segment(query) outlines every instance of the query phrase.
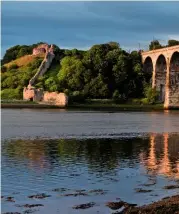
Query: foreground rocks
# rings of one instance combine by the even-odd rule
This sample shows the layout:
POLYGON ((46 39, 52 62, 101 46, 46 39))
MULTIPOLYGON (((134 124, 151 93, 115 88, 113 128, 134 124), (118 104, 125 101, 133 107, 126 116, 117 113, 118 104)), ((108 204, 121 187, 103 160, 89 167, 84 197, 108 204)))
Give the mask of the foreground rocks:
MULTIPOLYGON (((106 207, 107 205, 110 209, 115 210, 117 210, 123 207, 126 209, 130 207, 133 207, 138 205, 136 204, 130 204, 123 201, 118 201, 120 202, 110 202, 106 203, 106 207)), ((119 213, 118 211, 117 213, 119 213)))
POLYGON ((14 197, 10 197, 10 196, 6 198, 6 201, 11 202, 15 202, 14 197))
POLYGON ((26 204, 22 205, 16 205, 17 207, 21 207, 28 208, 41 207, 45 205, 42 204, 26 204))
POLYGON ((179 195, 175 195, 177 196, 168 197, 161 200, 157 202, 151 203, 153 204, 146 205, 139 207, 135 207, 129 206, 125 208, 121 211, 115 212, 115 214, 119 213, 122 214, 179 214, 179 195))
POLYGON ((28 198, 43 199, 49 197, 51 197, 51 195, 47 195, 44 193, 40 193, 42 194, 39 194, 28 196, 28 198))
MULTIPOLYGON (((112 210, 113 214, 179 214, 179 195, 175 195, 175 196, 163 198, 162 200, 153 203, 148 205, 144 205, 139 207, 137 204, 133 204, 123 201, 119 198, 116 198, 116 201, 108 202, 105 205, 112 210)), ((88 193, 91 197, 94 193, 102 195, 105 193, 105 190, 100 189, 96 189, 87 191, 83 189, 82 190, 78 190, 74 193, 65 194, 65 196, 88 196, 88 193), (93 193, 91 196, 90 193, 93 193)), ((35 203, 37 204, 32 203, 34 204, 27 204, 19 205, 15 204, 16 207, 29 208, 28 210, 23 211, 23 214, 33 213, 39 210, 31 208, 39 208, 44 206, 43 204, 35 203)), ((71 208, 75 209, 88 209, 96 205, 98 201, 93 201, 95 202, 92 202, 81 204, 76 205, 71 208)), ((36 199, 43 199, 51 196, 44 193, 40 193, 42 194, 38 194, 29 196, 29 198, 36 199)), ((4 197, 5 201, 10 202, 15 202, 14 197, 8 196, 4 197)), ((170 186, 165 186, 166 189, 174 189, 179 187, 175 185, 168 185, 170 186)), ((62 188, 57 188, 52 191, 57 192, 65 191, 68 189, 62 188)), ((17 212, 6 212, 8 213, 3 213, 6 214, 20 214, 17 212)))
POLYGON ((74 206, 73 205, 73 209, 87 209, 92 207, 96 204, 93 202, 89 202, 91 203, 82 204, 74 206))
POLYGON ((153 190, 148 190, 140 188, 136 188, 135 191, 138 193, 147 193, 152 191, 153 190))
POLYGON ((179 185, 167 185, 169 186, 165 186, 164 189, 175 189, 179 188, 179 185))

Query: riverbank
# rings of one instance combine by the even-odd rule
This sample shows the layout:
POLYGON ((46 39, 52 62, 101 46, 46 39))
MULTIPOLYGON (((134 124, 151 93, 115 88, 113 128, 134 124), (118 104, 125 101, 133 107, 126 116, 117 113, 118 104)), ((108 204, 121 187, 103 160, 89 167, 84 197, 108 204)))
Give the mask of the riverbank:
POLYGON ((140 207, 136 207, 130 206, 126 207, 123 211, 119 212, 115 212, 115 214, 119 213, 122 214, 141 214, 139 213, 146 214, 170 214, 175 213, 175 214, 179 213, 179 195, 175 195, 175 196, 165 198, 161 200, 148 205, 145 205, 140 207))
MULTIPOLYGON (((57 106, 44 103, 39 103, 31 101, 26 101, 21 100, 17 101, 2 101, 1 104, 1 108, 23 108, 42 109, 57 109, 76 110, 85 110, 104 111, 163 111, 165 110, 163 104, 145 104, 133 103, 117 104, 113 102, 110 100, 94 100, 86 101, 83 103, 71 103, 67 106, 57 106)), ((172 107, 172 110, 179 110, 179 108, 178 108, 173 109, 172 107)))
POLYGON ((1 106, 1 108, 23 108, 48 109, 58 109, 77 110, 96 110, 103 111, 101 110, 110 111, 147 111, 156 110, 160 111, 164 110, 163 106, 159 105, 147 105, 143 106, 139 105, 129 105, 124 104, 116 105, 95 104, 72 104, 65 107, 63 106, 58 106, 42 104, 28 103, 2 103, 1 106))
POLYGON ((15 108, 19 108, 17 109, 22 108, 33 108, 37 109, 38 108, 42 109, 47 108, 45 109, 58 108, 63 108, 65 107, 61 107, 49 105, 42 104, 32 103, 1 103, 1 108, 13 108, 11 109, 15 108))
POLYGON ((164 110, 163 105, 161 104, 150 105, 130 104, 117 104, 110 102, 94 102, 76 103, 70 104, 67 106, 66 107, 62 106, 58 106, 45 104, 41 103, 41 104, 35 102, 25 101, 11 101, 13 102, 7 101, 9 102, 2 102, 1 104, 1 108, 22 108, 47 109, 58 109, 77 110, 86 110, 111 111, 148 111, 155 110, 160 111, 164 110))

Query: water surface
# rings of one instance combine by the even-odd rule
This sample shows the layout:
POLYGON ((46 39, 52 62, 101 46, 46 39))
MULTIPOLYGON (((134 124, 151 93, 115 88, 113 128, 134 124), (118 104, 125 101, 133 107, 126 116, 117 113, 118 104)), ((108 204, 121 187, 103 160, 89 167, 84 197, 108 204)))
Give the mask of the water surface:
POLYGON ((164 197, 178 193, 179 189, 165 189, 164 187, 168 185, 175 185, 179 183, 179 113, 175 112, 169 112, 161 113, 154 112, 142 113, 138 112, 132 113, 86 112, 73 112, 54 110, 47 110, 43 111, 35 110, 2 110, 2 195, 6 197, 2 199, 2 212, 17 212, 24 213, 29 209, 16 206, 19 205, 41 203, 43 207, 30 209, 36 213, 61 213, 65 214, 76 213, 111 213, 111 210, 104 204, 109 201, 116 201, 118 197, 127 202, 136 203, 139 205, 146 204, 164 197), (85 210, 75 210, 72 206, 89 202, 95 202, 95 206, 85 210), (43 199, 33 199, 27 197, 39 193, 44 193, 51 196, 43 199), (74 196, 66 196, 66 194, 76 193, 82 189, 86 195, 74 196), (15 202, 9 202, 4 199, 8 196, 14 197, 15 202), (136 188, 151 191, 144 193, 137 192, 136 188), (99 189, 102 191, 97 192, 93 191, 99 189))
POLYGON ((94 138, 117 137, 125 134, 130 135, 134 134, 135 135, 154 132, 159 133, 170 132, 179 132, 179 112, 177 111, 171 112, 167 111, 163 112, 116 112, 118 113, 87 111, 83 112, 79 111, 70 111, 54 109, 47 110, 43 109, 20 109, 2 109, 2 138, 32 138, 36 137, 57 138, 94 138))

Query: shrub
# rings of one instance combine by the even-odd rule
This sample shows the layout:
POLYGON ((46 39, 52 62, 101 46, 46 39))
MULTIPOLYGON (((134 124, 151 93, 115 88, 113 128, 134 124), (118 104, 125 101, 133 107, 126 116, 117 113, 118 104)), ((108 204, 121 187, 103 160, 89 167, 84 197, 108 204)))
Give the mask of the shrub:
POLYGON ((150 86, 146 86, 144 90, 145 96, 145 97, 147 100, 148 104, 152 104, 156 103, 157 99, 158 101, 159 92, 155 89, 157 88, 153 88, 150 86))
POLYGON ((85 99, 83 93, 82 93, 79 91, 76 91, 72 92, 72 93, 69 97, 69 103, 71 103, 78 102, 76 103, 84 102, 85 99))
POLYGON ((65 89, 64 92, 68 97, 69 94, 69 89, 65 89))
POLYGON ((7 68, 5 66, 1 66, 1 72, 3 73, 7 71, 7 68))
POLYGON ((149 104, 149 102, 147 98, 143 98, 142 100, 141 98, 141 103, 145 105, 148 104, 149 104))
MULTIPOLYGON (((132 99, 132 104, 139 104, 144 103, 141 101, 143 100, 139 98, 136 98, 132 99)), ((144 99, 146 99, 145 97, 144 99)))
POLYGON ((11 70, 18 69, 18 65, 14 63, 15 64, 10 65, 8 69, 9 70, 11 70))
POLYGON ((32 69, 38 69, 41 64, 43 60, 42 58, 38 57, 33 60, 35 61, 33 61, 28 64, 28 68, 29 67, 32 69))
POLYGON ((1 99, 7 99, 11 100, 16 99, 22 99, 23 97, 22 91, 18 89, 5 89, 1 91, 1 99))
POLYGON ((117 103, 121 103, 125 101, 125 97, 121 94, 120 94, 118 90, 115 90, 112 97, 114 102, 117 103))

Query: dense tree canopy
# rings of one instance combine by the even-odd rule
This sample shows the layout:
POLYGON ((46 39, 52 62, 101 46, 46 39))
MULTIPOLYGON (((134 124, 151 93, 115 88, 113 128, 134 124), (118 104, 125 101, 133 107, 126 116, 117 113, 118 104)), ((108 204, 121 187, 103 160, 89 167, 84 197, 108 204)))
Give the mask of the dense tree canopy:
POLYGON ((175 40, 168 40, 168 46, 172 46, 179 45, 179 41, 175 40))
POLYGON ((155 40, 151 42, 149 46, 149 50, 153 50, 157 49, 162 48, 162 46, 158 40, 155 40))
MULTIPOLYGON (((100 44, 92 46, 89 50, 83 51, 75 49, 71 50, 60 49, 58 46, 54 45, 54 49, 55 57, 49 70, 45 74, 44 76, 38 79, 35 86, 43 88, 48 91, 58 91, 67 93, 70 95, 86 98, 111 98, 125 100, 132 98, 138 98, 144 96, 145 92, 144 89, 151 79, 143 71, 140 52, 136 51, 129 53, 121 49, 120 45, 115 42, 110 42, 105 44, 100 44)), ((29 81, 36 72, 42 61, 42 58, 38 57, 34 58, 31 62, 26 65, 19 66, 14 63, 6 67, 6 63, 32 53, 33 48, 42 43, 38 43, 29 46, 25 45, 17 45, 7 50, 2 60, 1 75, 1 86, 2 90, 6 90, 3 94, 8 94, 7 89, 11 90, 10 93, 15 89, 14 97, 19 92, 22 96, 22 91, 25 86, 27 86, 29 81)), ((163 47, 157 40, 150 43, 149 48, 151 50, 163 47)), ((169 40, 167 46, 178 45, 179 41, 173 40, 169 40)))

